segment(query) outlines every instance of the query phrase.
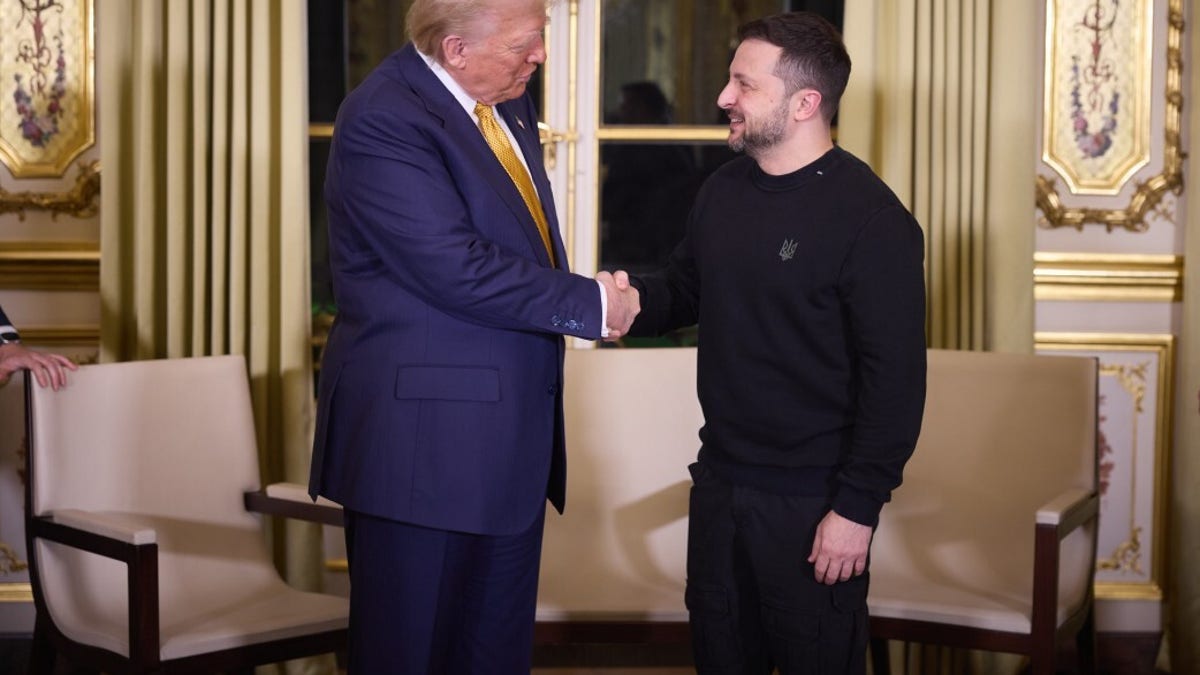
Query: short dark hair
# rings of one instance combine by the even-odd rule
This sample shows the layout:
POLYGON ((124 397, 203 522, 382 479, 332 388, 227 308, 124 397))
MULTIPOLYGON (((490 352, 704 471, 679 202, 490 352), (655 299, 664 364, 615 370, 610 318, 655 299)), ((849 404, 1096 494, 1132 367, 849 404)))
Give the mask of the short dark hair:
POLYGON ((803 88, 815 88, 822 96, 821 110, 826 120, 832 120, 847 84, 851 68, 851 62, 840 33, 834 25, 817 13, 798 11, 774 15, 746 23, 738 29, 738 41, 759 40, 780 47, 782 51, 774 73, 784 81, 789 95, 803 88))

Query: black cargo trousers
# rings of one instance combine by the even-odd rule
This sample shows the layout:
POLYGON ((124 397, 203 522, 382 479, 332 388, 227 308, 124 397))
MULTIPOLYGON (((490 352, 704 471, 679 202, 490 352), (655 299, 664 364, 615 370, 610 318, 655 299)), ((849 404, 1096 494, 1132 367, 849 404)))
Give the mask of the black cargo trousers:
POLYGON ((830 586, 816 582, 809 558, 817 525, 828 510, 828 497, 773 494, 723 482, 701 463, 691 465, 693 481, 690 498, 686 598, 690 619, 694 658, 699 675, 767 675, 777 668, 780 675, 864 675, 869 630, 867 608, 868 573, 830 586))

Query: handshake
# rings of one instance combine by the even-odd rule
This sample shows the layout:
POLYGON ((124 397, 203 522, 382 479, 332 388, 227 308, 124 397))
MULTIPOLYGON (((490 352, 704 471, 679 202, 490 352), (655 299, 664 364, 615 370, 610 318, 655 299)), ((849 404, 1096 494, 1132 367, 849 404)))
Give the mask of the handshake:
POLYGON ((608 341, 613 341, 627 334, 634 320, 640 311, 640 294, 636 288, 630 286, 628 274, 624 271, 618 271, 614 273, 603 271, 596 275, 596 280, 604 286, 607 298, 606 319, 608 334, 604 339, 608 341))

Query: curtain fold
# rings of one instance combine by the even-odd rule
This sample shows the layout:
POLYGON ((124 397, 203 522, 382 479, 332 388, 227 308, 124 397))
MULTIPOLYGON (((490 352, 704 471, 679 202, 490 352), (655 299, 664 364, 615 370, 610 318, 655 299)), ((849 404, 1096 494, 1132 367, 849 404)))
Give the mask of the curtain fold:
POLYGON ((855 68, 841 106, 838 127, 839 143, 868 162, 907 205, 925 229, 928 304, 927 333, 930 347, 1031 352, 1033 343, 1034 188, 1037 96, 1029 93, 1030 83, 1038 81, 1036 50, 1015 50, 1005 46, 1028 43, 1038 27, 1035 5, 984 0, 864 0, 846 4, 844 33, 855 68))
MULTIPOLYGON (((113 361, 239 353, 247 358, 264 481, 307 481, 313 411, 310 324, 306 55, 306 5, 286 0, 106 0, 96 4, 99 130, 105 190, 101 208, 101 360, 113 361)), ((271 532, 284 576, 297 587, 316 589, 321 579, 321 540, 318 526, 289 524, 286 533, 271 532)), ((330 664, 309 663, 304 668, 328 670, 330 664)))

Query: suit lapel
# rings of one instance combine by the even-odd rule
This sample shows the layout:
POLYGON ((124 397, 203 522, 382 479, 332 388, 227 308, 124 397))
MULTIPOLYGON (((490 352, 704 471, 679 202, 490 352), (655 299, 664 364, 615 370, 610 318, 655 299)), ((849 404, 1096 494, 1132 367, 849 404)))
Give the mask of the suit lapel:
MULTIPOLYGON (((495 190, 518 221, 539 261, 549 267, 550 262, 533 217, 512 180, 487 144, 478 128, 453 96, 430 70, 410 42, 395 55, 400 72, 424 102, 428 112, 442 121, 443 128, 454 138, 482 179, 495 190)), ((551 193, 542 171, 532 170, 531 174, 539 193, 555 245, 557 260, 564 260, 557 232, 557 221, 552 209, 547 209, 545 196, 551 193)), ((511 106, 512 101, 498 106, 516 137, 528 163, 532 166, 541 166, 529 155, 527 134, 531 125, 536 139, 536 124, 523 118, 524 132, 505 108, 511 106)))

